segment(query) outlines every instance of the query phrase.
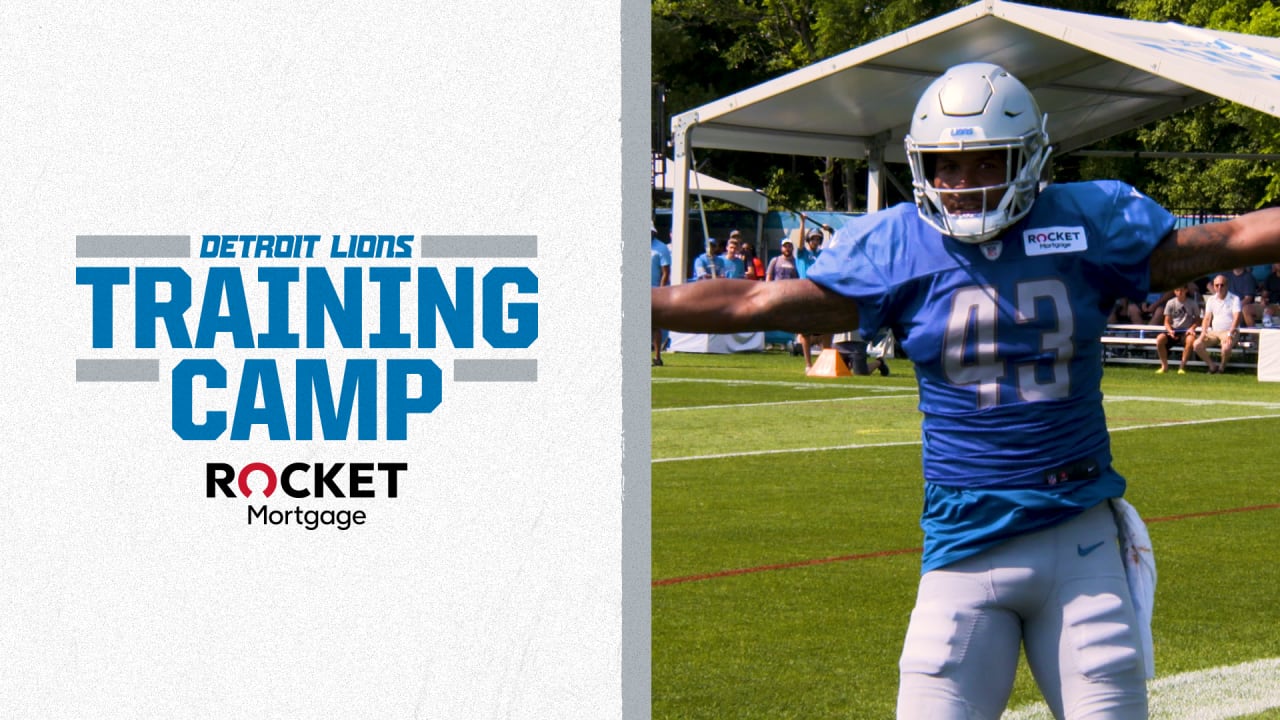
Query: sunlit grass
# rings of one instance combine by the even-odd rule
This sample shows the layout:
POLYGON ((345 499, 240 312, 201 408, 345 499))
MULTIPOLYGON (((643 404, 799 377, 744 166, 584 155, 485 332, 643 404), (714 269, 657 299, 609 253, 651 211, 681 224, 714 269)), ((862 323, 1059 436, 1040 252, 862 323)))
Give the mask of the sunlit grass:
MULTIPOLYGON (((653 374, 653 456, 653 492, 653 717, 658 718, 883 718, 892 716, 897 680, 896 664, 919 573, 921 482, 914 380, 905 361, 893 361, 893 376, 806 380, 799 358, 772 353, 749 355, 672 355, 653 374)), ((1259 383, 1249 374, 1156 376, 1146 367, 1108 368, 1103 384, 1117 467, 1130 479, 1129 497, 1150 523, 1161 573, 1155 627, 1159 675, 1280 656, 1280 615, 1274 595, 1280 584, 1280 509, 1185 516, 1280 502, 1280 476, 1273 458, 1280 447, 1280 385, 1259 383)), ((1040 700, 1026 668, 1021 671, 1010 707, 1040 700)))

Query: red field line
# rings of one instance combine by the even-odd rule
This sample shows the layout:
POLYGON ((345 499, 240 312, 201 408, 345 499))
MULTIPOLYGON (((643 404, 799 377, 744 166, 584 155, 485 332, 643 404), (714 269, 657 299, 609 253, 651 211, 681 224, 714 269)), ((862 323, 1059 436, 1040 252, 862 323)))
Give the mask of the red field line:
MULTIPOLYGON (((921 553, 923 548, 918 547, 813 559, 719 571, 708 573, 655 580, 651 582, 652 587, 657 587, 769 571, 780 570, 842 562, 921 553)), ((1206 511, 1143 519, 1147 524, 1254 511, 1280 509, 1280 503, 1206 511)))
POLYGON ((1158 523, 1199 517, 1203 517, 1245 512, 1274 509, 1280 509, 1280 504, 1265 504, 1253 506, 1206 511, 1186 514, 1144 519, 1144 523, 1158 523))
POLYGON ((752 573, 849 561, 916 553, 922 552, 922 548, 916 548, 889 550, 858 554, 806 560, 747 568, 726 570, 703 574, 657 580, 651 583, 655 587, 752 573))

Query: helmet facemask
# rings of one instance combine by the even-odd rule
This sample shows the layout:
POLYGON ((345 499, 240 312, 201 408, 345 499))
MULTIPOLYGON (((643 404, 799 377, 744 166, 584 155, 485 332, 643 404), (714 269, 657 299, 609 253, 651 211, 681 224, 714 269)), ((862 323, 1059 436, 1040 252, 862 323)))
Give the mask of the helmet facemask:
POLYGON ((1047 144, 1046 117, 1041 115, 1028 89, 998 66, 977 63, 957 66, 929 87, 919 101, 905 144, 913 180, 914 198, 921 218, 942 233, 963 242, 978 243, 989 240, 1028 214, 1041 186, 1051 149, 1047 144), (947 153, 1000 151, 1005 155, 1005 181, 989 186, 952 189, 936 187, 936 161, 947 153))

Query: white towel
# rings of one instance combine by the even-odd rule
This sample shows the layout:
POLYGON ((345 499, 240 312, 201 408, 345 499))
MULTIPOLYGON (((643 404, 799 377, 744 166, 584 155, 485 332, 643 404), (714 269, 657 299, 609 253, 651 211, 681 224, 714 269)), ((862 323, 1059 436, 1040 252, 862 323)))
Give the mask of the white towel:
POLYGON ((1144 656, 1146 677, 1154 678, 1154 655, 1151 625, 1157 576, 1152 544, 1145 525, 1135 508, 1122 498, 1111 499, 1112 510, 1119 530, 1119 536, 1128 585, 1138 622, 1144 656))

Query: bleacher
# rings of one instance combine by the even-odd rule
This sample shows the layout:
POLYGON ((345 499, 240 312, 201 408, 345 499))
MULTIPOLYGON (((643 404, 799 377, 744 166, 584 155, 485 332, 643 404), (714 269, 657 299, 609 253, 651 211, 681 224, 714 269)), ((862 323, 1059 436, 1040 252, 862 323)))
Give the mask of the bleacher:
MULTIPOLYGON (((1105 346, 1104 363, 1160 364, 1156 347, 1157 337, 1163 330, 1163 325, 1109 324, 1102 340, 1105 346)), ((1260 332, 1272 332, 1269 328, 1239 328, 1238 341, 1232 351, 1229 368, 1257 368, 1258 358, 1258 336, 1260 332)), ((1169 364, 1171 368, 1180 365, 1182 345, 1169 347, 1169 364)), ((1204 364, 1193 351, 1187 367, 1204 368, 1204 364)), ((1216 359, 1220 354, 1220 347, 1211 347, 1207 350, 1216 359)))

